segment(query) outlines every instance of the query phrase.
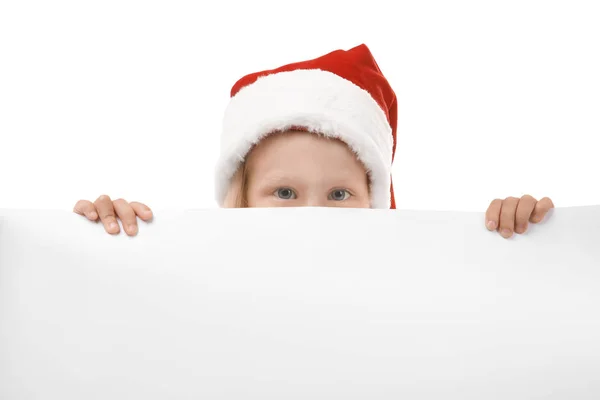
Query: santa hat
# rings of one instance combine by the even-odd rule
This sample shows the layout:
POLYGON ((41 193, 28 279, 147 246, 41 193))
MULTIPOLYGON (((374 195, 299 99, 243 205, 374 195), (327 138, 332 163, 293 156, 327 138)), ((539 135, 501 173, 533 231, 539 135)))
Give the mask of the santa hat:
POLYGON ((217 201, 222 206, 232 178, 249 151, 263 138, 271 133, 300 128, 344 141, 351 148, 367 169, 371 186, 371 208, 395 208, 391 171, 396 145, 397 106, 396 95, 380 70, 368 47, 364 44, 346 51, 337 50, 315 59, 293 63, 271 70, 253 73, 243 77, 232 88, 230 101, 225 112, 221 141, 221 151, 216 170, 216 189, 217 201))

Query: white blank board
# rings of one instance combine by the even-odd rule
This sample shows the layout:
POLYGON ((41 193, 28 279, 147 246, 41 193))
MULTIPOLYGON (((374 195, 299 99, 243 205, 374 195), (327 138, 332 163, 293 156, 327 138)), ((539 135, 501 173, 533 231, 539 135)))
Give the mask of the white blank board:
POLYGON ((371 399, 600 399, 600 206, 555 209, 550 218, 508 241, 484 228, 482 213, 320 209, 170 210, 156 212, 152 223, 141 222, 138 237, 109 236, 102 227, 68 211, 0 210, 0 398, 10 400, 45 399, 371 399))

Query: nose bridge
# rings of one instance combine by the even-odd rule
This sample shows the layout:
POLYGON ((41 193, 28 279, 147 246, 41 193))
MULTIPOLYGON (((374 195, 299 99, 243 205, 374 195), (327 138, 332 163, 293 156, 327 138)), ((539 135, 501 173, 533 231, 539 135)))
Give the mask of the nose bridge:
POLYGON ((306 194, 305 199, 304 206, 311 207, 326 207, 325 200, 322 195, 318 190, 311 190, 307 193, 306 194))

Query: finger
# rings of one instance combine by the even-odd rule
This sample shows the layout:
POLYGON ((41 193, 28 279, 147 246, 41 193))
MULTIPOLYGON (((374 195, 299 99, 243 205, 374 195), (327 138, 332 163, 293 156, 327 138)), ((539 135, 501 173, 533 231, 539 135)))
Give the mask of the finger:
POLYGON ((531 216, 538 200, 529 195, 525 195, 519 200, 516 211, 515 218, 515 233, 522 234, 526 232, 528 228, 528 223, 531 216))
POLYGON ((494 199, 490 204, 486 213, 486 226, 488 230, 493 231, 497 229, 499 225, 500 212, 502 207, 502 200, 498 199, 494 199))
POLYGON ((551 199, 545 197, 538 201, 530 218, 530 222, 534 223, 538 223, 542 221, 550 209, 555 207, 551 199))
POLYGON ((153 214, 150 208, 144 204, 143 203, 135 202, 129 202, 130 205, 138 216, 143 220, 146 221, 150 220, 153 216, 153 214))
POLYGON ((500 233, 504 238, 508 238, 512 236, 514 231, 514 226, 516 209, 520 199, 513 197, 508 197, 502 202, 502 206, 500 214, 500 222, 499 229, 500 233))
POLYGON ((119 233, 120 229, 114 212, 113 204, 109 196, 105 195, 101 195, 94 203, 94 204, 102 222, 107 232, 112 234, 119 233))
POLYGON ((123 227, 129 236, 133 236, 138 233, 136 214, 133 209, 128 202, 123 199, 118 199, 113 201, 113 206, 116 213, 119 218, 122 222, 123 227))
POLYGON ((81 200, 76 203, 73 211, 78 214, 86 217, 92 221, 96 221, 98 217, 95 206, 94 207, 93 203, 87 200, 81 200))

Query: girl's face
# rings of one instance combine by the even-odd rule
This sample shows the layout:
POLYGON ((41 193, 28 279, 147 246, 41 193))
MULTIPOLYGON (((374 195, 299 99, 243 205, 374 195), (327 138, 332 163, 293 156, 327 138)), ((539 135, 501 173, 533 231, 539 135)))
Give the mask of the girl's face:
POLYGON ((369 184, 367 174, 362 164, 344 142, 305 132, 287 132, 269 136, 260 142, 249 154, 246 161, 247 176, 246 197, 248 207, 299 207, 303 206, 322 207, 370 208, 369 184))

